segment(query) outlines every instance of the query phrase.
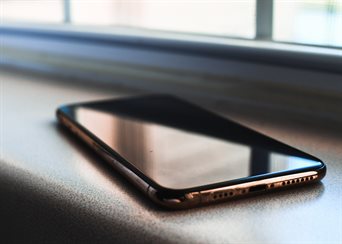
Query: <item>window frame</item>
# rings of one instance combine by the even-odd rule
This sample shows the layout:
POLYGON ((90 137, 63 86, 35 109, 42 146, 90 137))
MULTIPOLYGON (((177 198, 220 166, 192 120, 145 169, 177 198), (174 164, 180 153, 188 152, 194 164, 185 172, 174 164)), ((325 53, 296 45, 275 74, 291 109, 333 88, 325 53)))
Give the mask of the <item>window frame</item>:
MULTIPOLYGON (((137 29, 131 28, 127 29, 123 28, 99 28, 95 31, 89 31, 88 27, 61 25, 41 25, 2 23, 0 24, 1 42, 1 46, 15 46, 14 43, 18 44, 18 48, 30 39, 52 41, 59 41, 61 45, 69 43, 82 44, 88 44, 92 46, 104 46, 109 47, 153 51, 168 54, 178 54, 186 56, 202 57, 220 60, 231 60, 292 68, 342 74, 342 48, 333 48, 283 43, 268 41, 241 39, 221 37, 168 32, 137 29), (13 41, 13 44, 9 43, 8 37, 13 41)), ((39 51, 45 47, 34 47, 39 51)), ((63 49, 59 49, 59 53, 63 56, 63 49)), ((80 55, 80 53, 75 52, 74 55, 80 55)), ((24 48, 30 48, 27 44, 24 48)), ((167 60, 163 61, 167 64, 167 60)))

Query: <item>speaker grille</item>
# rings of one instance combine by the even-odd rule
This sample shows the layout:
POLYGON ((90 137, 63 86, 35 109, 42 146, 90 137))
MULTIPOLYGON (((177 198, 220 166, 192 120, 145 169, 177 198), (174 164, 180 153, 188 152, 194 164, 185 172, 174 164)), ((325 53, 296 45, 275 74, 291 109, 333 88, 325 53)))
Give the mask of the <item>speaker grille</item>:
POLYGON ((212 200, 217 200, 230 198, 246 194, 248 193, 248 189, 247 188, 244 188, 240 189, 234 189, 218 192, 213 193, 212 196, 212 200))
POLYGON ((268 184, 267 188, 270 189, 278 188, 281 187, 285 187, 290 185, 294 185, 303 183, 317 179, 318 176, 316 175, 314 176, 300 177, 298 178, 282 181, 277 182, 268 184))
POLYGON ((270 183, 265 185, 259 185, 247 187, 243 188, 229 189, 213 192, 209 198, 212 201, 217 201, 231 198, 246 195, 247 193, 256 192, 260 192, 262 191, 285 187, 292 185, 296 185, 305 183, 317 179, 318 175, 313 175, 315 176, 310 176, 300 177, 293 179, 286 180, 275 182, 270 183))

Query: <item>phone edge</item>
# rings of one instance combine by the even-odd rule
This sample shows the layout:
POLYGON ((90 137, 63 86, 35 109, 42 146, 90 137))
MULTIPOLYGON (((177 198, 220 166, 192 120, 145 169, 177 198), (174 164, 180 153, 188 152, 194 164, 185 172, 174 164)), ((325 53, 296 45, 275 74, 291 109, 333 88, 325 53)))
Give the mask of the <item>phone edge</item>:
POLYGON ((61 124, 78 137, 89 146, 120 173, 139 189, 154 202, 163 207, 170 209, 184 209, 226 201, 230 199, 234 199, 277 190, 284 189, 295 186, 303 185, 320 181, 326 175, 326 165, 320 161, 323 165, 322 167, 316 170, 311 170, 306 172, 296 173, 292 173, 288 175, 270 177, 272 178, 262 179, 250 182, 240 183, 228 186, 222 186, 200 191, 190 191, 174 197, 169 197, 162 189, 158 189, 152 186, 130 169, 121 163, 102 147, 95 140, 85 133, 82 129, 78 127, 59 109, 57 109, 56 114, 58 120, 61 124), (253 190, 251 193, 251 189, 258 189, 257 191, 253 190), (297 182, 300 178, 301 182, 297 182), (274 187, 270 186, 274 183, 274 187))

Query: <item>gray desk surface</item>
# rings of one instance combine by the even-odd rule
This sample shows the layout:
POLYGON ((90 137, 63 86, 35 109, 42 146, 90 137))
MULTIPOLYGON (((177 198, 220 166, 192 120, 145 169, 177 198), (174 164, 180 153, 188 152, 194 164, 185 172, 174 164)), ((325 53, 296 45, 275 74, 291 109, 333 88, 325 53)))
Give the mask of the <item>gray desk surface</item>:
POLYGON ((65 243, 70 242, 116 242, 120 241, 145 242, 230 243, 342 243, 342 128, 326 126, 289 118, 284 119, 281 115, 271 116, 267 119, 254 111, 242 110, 233 105, 210 105, 232 118, 259 130, 271 136, 314 154, 324 160, 328 167, 328 173, 322 183, 303 188, 294 189, 216 205, 183 211, 167 211, 160 209, 151 203, 93 153, 57 126, 54 113, 59 104, 113 97, 136 93, 138 91, 119 89, 105 89, 77 84, 71 85, 71 80, 62 80, 22 74, 1 70, 0 119, 1 142, 0 185, 1 194, 0 203, 1 238, 11 238, 12 241, 65 243))

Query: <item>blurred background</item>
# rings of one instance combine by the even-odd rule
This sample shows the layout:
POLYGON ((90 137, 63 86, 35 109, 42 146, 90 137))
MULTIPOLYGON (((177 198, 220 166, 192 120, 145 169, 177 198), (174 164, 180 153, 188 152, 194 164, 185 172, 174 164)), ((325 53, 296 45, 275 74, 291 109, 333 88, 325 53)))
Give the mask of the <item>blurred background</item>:
POLYGON ((272 16, 268 19, 269 23, 266 38, 277 41, 337 47, 342 47, 342 0, 276 0, 272 1, 266 0, 261 1, 261 8, 257 9, 256 0, 138 0, 0 0, 1 6, 1 21, 37 23, 45 23, 60 25, 65 24, 89 26, 90 30, 100 27, 111 27, 115 26, 150 29, 156 30, 231 37, 251 39, 258 37, 256 31, 258 15, 262 16, 272 16))
POLYGON ((0 0, 1 66, 20 69, 61 77, 90 82, 98 85, 109 84, 141 89, 150 92, 164 92, 187 96, 211 97, 216 100, 234 102, 240 105, 241 101, 249 106, 261 105, 264 110, 272 106, 278 109, 286 107, 290 112, 297 111, 299 117, 303 117, 303 111, 313 116, 340 117, 340 102, 342 91, 341 79, 342 51, 342 0, 0 0))

